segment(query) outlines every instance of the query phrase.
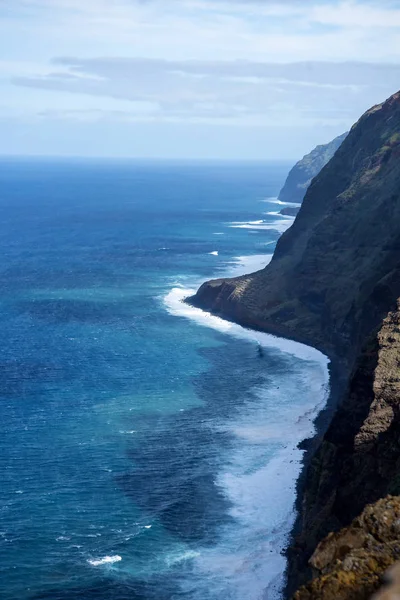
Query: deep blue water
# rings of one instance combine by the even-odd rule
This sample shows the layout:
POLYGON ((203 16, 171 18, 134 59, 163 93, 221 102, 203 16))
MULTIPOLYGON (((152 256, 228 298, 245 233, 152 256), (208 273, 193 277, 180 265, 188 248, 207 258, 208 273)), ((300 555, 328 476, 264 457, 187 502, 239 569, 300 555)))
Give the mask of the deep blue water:
POLYGON ((288 164, 199 164, 1 159, 0 164, 0 417, 2 428, 0 455, 0 597, 9 600, 166 600, 182 598, 209 600, 254 600, 279 588, 284 561, 281 551, 293 517, 294 483, 302 453, 295 449, 298 440, 310 434, 326 371, 318 356, 291 342, 281 349, 275 342, 185 308, 178 299, 204 279, 263 263, 260 255, 270 254, 287 220, 266 213, 280 209, 273 201, 287 173, 288 164), (266 346, 262 359, 258 355, 258 338, 266 346))

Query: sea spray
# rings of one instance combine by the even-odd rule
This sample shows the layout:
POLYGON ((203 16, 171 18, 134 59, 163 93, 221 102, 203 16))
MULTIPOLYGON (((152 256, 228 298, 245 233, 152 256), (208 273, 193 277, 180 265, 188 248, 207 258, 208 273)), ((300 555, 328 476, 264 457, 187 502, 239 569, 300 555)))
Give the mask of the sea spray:
MULTIPOLYGON (((314 420, 326 404, 329 391, 329 359, 319 351, 303 344, 261 332, 247 329, 185 303, 183 299, 194 294, 195 289, 173 288, 164 299, 165 305, 170 314, 192 320, 198 324, 252 343, 269 351, 287 356, 288 372, 284 379, 275 375, 273 383, 253 389, 253 399, 241 410, 236 422, 213 424, 216 429, 229 431, 235 441, 217 476, 216 483, 231 504, 230 513, 235 523, 221 526, 219 542, 216 546, 198 549, 200 554, 194 559, 193 575, 196 579, 196 591, 192 597, 199 600, 207 596, 211 584, 218 597, 255 600, 262 599, 267 588, 269 598, 278 598, 282 590, 286 560, 283 553, 295 521, 295 504, 296 484, 302 467, 303 451, 298 448, 299 443, 315 433, 314 420)), ((231 269, 231 275, 262 268, 269 262, 271 256, 257 255, 237 258, 231 269)))

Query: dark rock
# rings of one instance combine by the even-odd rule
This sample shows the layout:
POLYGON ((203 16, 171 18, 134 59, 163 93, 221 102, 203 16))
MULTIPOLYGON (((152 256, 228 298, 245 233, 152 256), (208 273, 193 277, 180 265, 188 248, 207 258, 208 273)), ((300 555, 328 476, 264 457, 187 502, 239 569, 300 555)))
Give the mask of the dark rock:
POLYGON ((400 318, 400 298, 397 309, 389 313, 377 334, 365 345, 350 379, 349 389, 308 469, 303 500, 302 525, 293 543, 289 573, 289 589, 293 590, 310 575, 307 562, 317 543, 328 533, 346 525, 362 511, 366 505, 389 494, 400 494, 400 318))
POLYGON ((395 305, 400 292, 400 94, 396 94, 384 103, 368 111, 352 129, 332 159, 312 182, 294 224, 281 236, 271 263, 264 269, 256 273, 231 279, 220 279, 205 283, 189 302, 247 326, 278 334, 314 345, 331 356, 339 358, 347 370, 351 367, 360 349, 385 316, 395 305))
POLYGON ((283 187, 279 195, 279 199, 285 202, 296 203, 301 203, 312 180, 331 159, 347 135, 347 132, 327 144, 318 146, 308 154, 303 157, 291 170, 283 187))
POLYGON ((286 216, 297 216, 298 213, 300 209, 300 207, 286 207, 281 210, 279 214, 286 216))

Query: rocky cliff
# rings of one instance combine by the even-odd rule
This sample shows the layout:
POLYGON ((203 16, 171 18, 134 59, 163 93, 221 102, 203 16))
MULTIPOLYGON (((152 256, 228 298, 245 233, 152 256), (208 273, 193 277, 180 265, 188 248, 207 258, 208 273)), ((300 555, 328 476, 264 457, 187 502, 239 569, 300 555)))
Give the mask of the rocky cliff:
POLYGON ((331 159, 347 135, 346 133, 339 136, 329 143, 324 145, 319 145, 306 155, 292 168, 282 189, 279 195, 279 199, 285 202, 296 203, 301 203, 312 180, 331 159))
MULTIPOLYGON (((366 505, 390 494, 400 494, 400 134, 400 92, 366 112, 353 127, 334 156, 310 185, 294 225, 280 238, 272 262, 259 272, 237 278, 213 280, 204 284, 189 302, 242 324, 288 337, 314 345, 329 355, 342 380, 342 401, 309 466, 304 481, 301 508, 296 534, 290 550, 288 596, 314 576, 314 582, 303 588, 298 600, 331 598, 322 594, 320 584, 329 573, 318 571, 310 558, 325 535, 348 525, 362 513, 366 505)), ((345 598, 367 598, 368 585, 361 594, 350 587, 370 576, 366 573, 346 579, 336 563, 331 572, 332 594, 345 598), (339 592, 334 583, 340 575, 343 586, 351 586, 339 592)), ((357 553, 346 562, 353 574, 364 559, 371 567, 379 559, 368 545, 362 558, 357 553)), ((387 564, 383 560, 379 576, 373 580, 375 586, 387 564)))
POLYGON ((400 298, 396 308, 387 315, 377 333, 372 335, 362 350, 351 375, 344 399, 333 419, 311 463, 306 476, 301 517, 298 533, 290 550, 289 589, 290 593, 312 576, 308 561, 317 544, 328 532, 335 531, 351 522, 370 503, 389 494, 400 494, 400 298))
POLYGON ((377 328, 388 311, 392 309, 400 292, 400 92, 384 103, 369 110, 354 126, 332 159, 312 182, 294 224, 281 236, 270 264, 259 272, 231 279, 220 279, 206 282, 188 302, 243 324, 303 341, 321 349, 332 357, 339 358, 346 368, 350 368, 356 356, 372 331, 377 328))
MULTIPOLYGON (((314 575, 314 579, 299 589, 294 596, 294 600, 366 600, 386 583, 387 574, 392 580, 392 586, 400 585, 400 567, 397 562, 400 558, 400 498, 389 496, 375 504, 367 506, 361 515, 348 526, 337 533, 331 533, 316 548, 310 560, 314 575), (387 572, 391 566, 391 572, 387 572)), ((380 600, 398 600, 398 589, 389 587, 380 592, 380 600)))

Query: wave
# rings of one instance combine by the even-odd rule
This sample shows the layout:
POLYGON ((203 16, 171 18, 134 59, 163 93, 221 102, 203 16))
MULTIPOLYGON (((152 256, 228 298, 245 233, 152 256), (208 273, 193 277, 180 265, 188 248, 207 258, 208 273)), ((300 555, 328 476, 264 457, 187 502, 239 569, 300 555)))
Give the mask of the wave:
POLYGON ((296 518, 295 507, 296 484, 302 467, 303 451, 298 448, 299 442, 313 435, 315 419, 326 403, 329 391, 328 358, 317 350, 306 345, 260 332, 249 330, 182 302, 185 297, 194 293, 194 289, 174 289, 164 298, 167 309, 172 314, 190 319, 203 326, 210 327, 222 333, 244 339, 287 356, 288 368, 284 378, 279 374, 265 386, 253 391, 255 399, 247 411, 239 415, 235 423, 221 424, 219 428, 231 433, 235 442, 215 482, 230 502, 234 523, 223 527, 215 548, 202 548, 199 556, 193 560, 197 572, 195 600, 207 599, 211 581, 216 597, 259 599, 266 597, 274 599, 279 597, 283 586, 286 563, 284 552, 296 518), (296 404, 296 398, 302 399, 296 404))
POLYGON ((263 201, 263 202, 275 204, 282 206, 290 206, 297 207, 301 206, 301 203, 297 203, 281 201, 280 199, 276 198, 268 198, 261 201, 263 201))
POLYGON ((200 555, 200 552, 192 550, 187 550, 185 551, 172 553, 165 558, 165 561, 168 566, 172 566, 186 561, 192 560, 200 555))
MULTIPOLYGON (((274 600, 280 597, 284 583, 286 560, 284 554, 296 517, 295 507, 296 485, 302 467, 303 453, 298 444, 315 433, 314 420, 326 404, 329 391, 329 359, 319 351, 309 346, 265 333, 247 329, 182 302, 185 298, 195 293, 196 289, 174 287, 163 300, 170 314, 191 320, 198 324, 252 343, 282 355, 288 366, 285 376, 268 374, 268 384, 252 390, 252 400, 248 408, 241 410, 234 422, 214 424, 214 428, 230 433, 233 438, 233 444, 225 459, 221 455, 221 467, 215 482, 231 504, 230 513, 235 522, 222 526, 216 547, 197 548, 201 553, 193 558, 193 575, 196 579, 194 600, 208 599, 211 586, 215 597, 228 597, 234 600, 244 598, 259 600, 265 597, 274 600)), ((264 267, 271 259, 273 255, 254 255, 235 258, 227 274, 234 276, 264 267)), ((193 586, 193 582, 188 581, 182 586, 193 586)))
POLYGON ((213 251, 209 253, 209 255, 218 256, 219 252, 218 254, 218 251, 213 251))
POLYGON ((290 215, 286 215, 282 214, 278 211, 270 211, 264 214, 267 214, 265 215, 274 216, 283 219, 292 219, 293 221, 293 217, 290 215))
POLYGON ((113 555, 115 556, 106 556, 102 558, 96 559, 89 559, 87 562, 93 566, 100 566, 108 564, 114 564, 114 563, 122 561, 122 557, 118 555, 113 555))
POLYGON ((264 221, 261 219, 262 220, 248 221, 231 222, 230 225, 241 225, 245 224, 252 225, 258 225, 263 224, 264 221))
MULTIPOLYGON (((232 222, 227 225, 231 228, 255 230, 275 230, 280 233, 282 233, 290 227, 294 221, 294 217, 284 215, 286 216, 278 215, 281 217, 273 221, 266 221, 262 220, 258 221, 240 222, 232 222)), ((271 213, 271 216, 279 216, 274 213, 271 213)))
POLYGON ((273 254, 265 254, 261 255, 255 255, 235 257, 232 262, 228 264, 228 267, 223 268, 220 276, 227 275, 225 276, 234 277, 255 272, 264 268, 269 264, 272 258, 273 254))
POLYGON ((222 333, 227 333, 241 339, 245 339, 261 345, 266 348, 274 348, 281 352, 289 354, 306 361, 314 361, 320 363, 326 370, 327 377, 328 375, 328 369, 329 359, 318 350, 309 346, 284 338, 280 338, 270 334, 244 328, 237 324, 225 320, 217 316, 196 307, 190 306, 183 301, 196 293, 197 288, 181 288, 174 288, 165 296, 164 301, 166 307, 169 313, 178 316, 187 318, 193 320, 200 325, 213 328, 222 333))

